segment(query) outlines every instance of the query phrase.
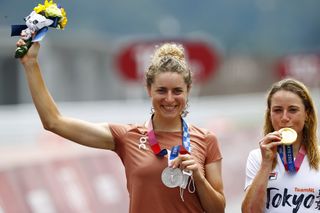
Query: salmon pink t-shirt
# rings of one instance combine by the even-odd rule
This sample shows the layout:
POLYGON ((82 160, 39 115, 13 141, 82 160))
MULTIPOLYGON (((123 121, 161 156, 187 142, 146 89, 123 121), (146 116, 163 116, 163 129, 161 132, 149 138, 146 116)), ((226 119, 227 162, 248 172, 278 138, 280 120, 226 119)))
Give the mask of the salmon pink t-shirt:
MULTIPOLYGON (((130 198, 130 204, 129 209, 131 213, 163 213, 174 212, 193 213, 204 212, 196 192, 192 193, 185 189, 183 194, 184 202, 180 196, 180 191, 179 187, 175 188, 169 188, 164 185, 161 180, 161 173, 168 165, 168 161, 167 156, 163 157, 157 157, 153 152, 148 142, 147 131, 147 126, 141 125, 127 124, 129 125, 110 124, 109 126, 115 141, 115 151, 121 159, 125 169, 128 190, 130 198)), ((215 135, 209 131, 189 125, 190 140, 192 150, 191 154, 201 166, 202 173, 205 175, 204 165, 221 160, 222 158, 218 143, 215 135)), ((155 131, 156 138, 162 150, 163 149, 171 149, 172 146, 182 144, 182 132, 167 132, 155 131)))

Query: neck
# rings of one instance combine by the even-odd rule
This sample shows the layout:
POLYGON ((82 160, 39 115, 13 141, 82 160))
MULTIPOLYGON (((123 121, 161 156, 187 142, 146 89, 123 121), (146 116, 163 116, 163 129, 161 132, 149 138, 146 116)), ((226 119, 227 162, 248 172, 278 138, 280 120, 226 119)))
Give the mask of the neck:
POLYGON ((296 157, 302 144, 301 140, 297 140, 294 144, 293 142, 293 153, 294 157, 296 157))
POLYGON ((181 131, 182 128, 181 119, 182 118, 178 117, 171 119, 164 119, 160 117, 155 114, 154 114, 152 118, 153 125, 153 129, 156 131, 169 131, 167 132, 181 131))
POLYGON ((302 135, 300 134, 299 133, 297 139, 293 144, 293 156, 296 157, 302 144, 302 135))

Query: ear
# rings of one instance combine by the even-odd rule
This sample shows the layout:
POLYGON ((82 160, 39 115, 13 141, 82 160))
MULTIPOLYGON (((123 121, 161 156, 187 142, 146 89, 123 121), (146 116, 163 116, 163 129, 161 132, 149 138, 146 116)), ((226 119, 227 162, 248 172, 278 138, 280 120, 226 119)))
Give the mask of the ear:
POLYGON ((188 95, 190 93, 192 86, 190 84, 187 88, 188 95))

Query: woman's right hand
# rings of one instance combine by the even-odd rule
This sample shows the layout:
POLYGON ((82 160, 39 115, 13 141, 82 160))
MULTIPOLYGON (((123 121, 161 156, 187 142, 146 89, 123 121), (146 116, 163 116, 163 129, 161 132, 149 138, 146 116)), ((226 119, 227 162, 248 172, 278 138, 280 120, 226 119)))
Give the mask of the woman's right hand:
MULTIPOLYGON (((39 42, 34 42, 28 50, 28 51, 21 59, 20 57, 21 63, 23 63, 24 64, 28 62, 32 62, 36 61, 38 57, 38 53, 40 48, 40 46, 39 42)), ((19 47, 27 44, 25 42, 23 39, 19 39, 16 43, 16 46, 19 47)))
POLYGON ((259 143, 260 148, 262 156, 262 161, 266 163, 272 163, 274 158, 276 157, 277 151, 277 146, 280 145, 281 145, 281 135, 278 131, 274 131, 264 136, 259 143))

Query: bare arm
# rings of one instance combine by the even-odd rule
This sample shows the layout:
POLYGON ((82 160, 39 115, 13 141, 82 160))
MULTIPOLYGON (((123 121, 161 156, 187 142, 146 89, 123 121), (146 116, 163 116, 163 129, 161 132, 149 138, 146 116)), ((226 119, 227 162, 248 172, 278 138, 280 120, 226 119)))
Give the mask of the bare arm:
POLYGON ((260 149, 262 157, 262 161, 259 169, 250 186, 246 190, 245 196, 241 207, 243 213, 257 213, 265 211, 266 199, 265 201, 268 183, 270 172, 272 172, 272 166, 273 160, 276 156, 277 150, 277 146, 281 143, 279 142, 281 139, 279 133, 270 133, 264 137, 259 144, 260 144, 260 149))
POLYGON ((268 184, 268 180, 270 173, 272 169, 272 162, 271 165, 266 164, 261 166, 251 185, 246 189, 245 197, 242 204, 242 212, 245 213, 260 213, 264 212, 265 208, 265 203, 266 189, 268 184))
MULTIPOLYGON (((26 55, 20 60, 24 68, 29 88, 32 98, 34 104, 40 117, 42 124, 45 129, 57 134, 67 139, 86 146, 105 149, 114 149, 114 144, 112 135, 109 128, 108 124, 96 124, 84 121, 63 116, 60 113, 55 102, 50 94, 46 85, 43 79, 37 57, 39 52, 40 44, 36 42, 31 47, 26 55)), ((17 47, 23 45, 24 41, 20 39, 17 43, 17 47)))
POLYGON ((205 171, 206 177, 200 174, 194 175, 194 179, 198 195, 200 199, 202 205, 205 210, 206 213, 211 213, 215 212, 216 213, 225 211, 225 198, 223 192, 223 185, 221 171, 221 160, 219 160, 219 161, 211 163, 205 166, 205 171))

